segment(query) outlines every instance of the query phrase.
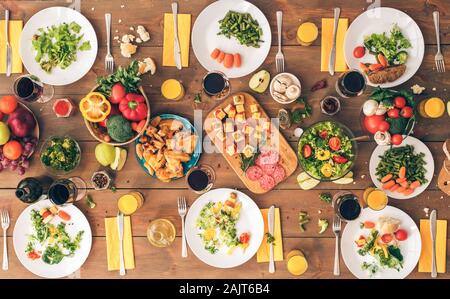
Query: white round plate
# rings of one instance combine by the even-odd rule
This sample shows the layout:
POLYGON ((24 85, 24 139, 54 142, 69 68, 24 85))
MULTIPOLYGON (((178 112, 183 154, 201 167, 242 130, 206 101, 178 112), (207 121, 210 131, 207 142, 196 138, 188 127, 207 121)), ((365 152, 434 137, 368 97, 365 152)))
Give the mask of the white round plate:
POLYGON ((221 188, 212 190, 200 196, 193 204, 190 208, 187 214, 185 228, 186 234, 186 238, 190 248, 193 252, 200 260, 209 265, 218 268, 230 268, 238 266, 246 262, 255 255, 260 246, 264 236, 264 224, 262 215, 260 210, 253 200, 245 194, 237 190, 225 188, 221 188), (250 232, 250 242, 249 247, 244 250, 237 248, 229 255, 228 248, 224 245, 217 253, 212 254, 205 250, 201 239, 198 235, 199 231, 196 227, 196 222, 202 208, 209 202, 225 201, 229 196, 231 192, 236 192, 238 196, 237 198, 242 204, 240 213, 240 217, 236 225, 237 233, 238 237, 243 232, 250 232))
MULTIPOLYGON (((359 69, 359 62, 376 63, 376 57, 366 51, 366 55, 362 58, 354 58, 353 53, 354 47, 363 45, 364 37, 374 33, 381 33, 385 32, 389 34, 391 29, 394 24, 398 24, 404 36, 410 40, 412 47, 406 50, 409 56, 406 65, 406 71, 400 78, 392 82, 379 85, 384 88, 388 88, 397 86, 409 80, 418 70, 422 62, 424 54, 424 40, 421 30, 413 19, 405 13, 397 9, 385 7, 379 7, 365 11, 352 22, 347 31, 344 44, 344 53, 346 62, 350 69, 359 69)), ((379 86, 374 84, 367 80, 367 84, 371 86, 379 86)))
POLYGON ((25 67, 29 73, 38 77, 43 83, 58 86, 67 85, 77 81, 83 77, 91 68, 95 61, 97 55, 98 45, 96 33, 93 27, 86 17, 74 10, 64 7, 52 7, 41 10, 31 17, 25 25, 21 34, 20 47, 20 52, 21 58, 25 67), (70 23, 74 21, 82 27, 80 33, 84 34, 83 41, 90 41, 91 46, 91 50, 77 52, 77 60, 73 62, 70 66, 63 70, 59 67, 54 67, 50 73, 45 72, 35 60, 35 56, 36 52, 33 48, 32 43, 33 36, 37 33, 39 28, 45 28, 54 25, 59 25, 65 22, 70 23))
MULTIPOLYGON (((424 159, 426 163, 425 167, 426 171, 425 177, 428 181, 428 182, 415 189, 413 193, 405 197, 403 194, 386 190, 385 191, 388 196, 389 197, 397 199, 407 199, 415 197, 425 191, 428 186, 433 178, 434 170, 434 160, 432 154, 428 148, 423 142, 416 138, 412 136, 407 136, 403 141, 401 145, 395 146, 392 147, 402 147, 408 145, 413 145, 415 154, 421 152, 425 154, 424 159)), ((382 183, 377 179, 376 172, 376 168, 379 163, 381 159, 378 157, 383 155, 391 146, 384 146, 378 145, 373 152, 370 159, 369 166, 369 170, 371 178, 373 182, 377 188, 382 188, 382 183)))
MULTIPOLYGON (((77 249, 73 257, 65 257, 59 264, 51 265, 44 263, 41 259, 33 261, 26 256, 25 249, 28 243, 28 237, 32 232, 32 225, 30 215, 32 209, 38 210, 53 206, 49 200, 42 200, 29 206, 22 211, 16 222, 13 233, 13 242, 15 253, 22 265, 35 275, 46 278, 61 278, 70 275, 81 267, 86 260, 90 252, 92 243, 92 234, 90 226, 84 214, 74 205, 65 205, 59 209, 66 211, 71 216, 71 220, 67 223, 66 230, 71 237, 75 236, 78 231, 84 230, 83 237, 79 249, 77 249), (73 225, 68 224, 73 223, 73 225)), ((50 223, 57 225, 62 221, 56 216, 50 223)))
POLYGON ((397 208, 391 206, 387 206, 381 211, 375 211, 368 208, 363 209, 361 215, 357 220, 347 223, 342 233, 341 250, 343 259, 347 267, 353 275, 360 279, 376 278, 377 279, 401 279, 406 277, 413 271, 417 264, 421 253, 422 243, 420 233, 418 227, 408 214, 397 208), (364 261, 369 262, 375 261, 371 255, 361 256, 357 253, 358 249, 355 242, 361 234, 368 235, 369 230, 360 228, 360 223, 366 221, 376 222, 380 216, 385 216, 395 218, 401 220, 400 227, 408 232, 408 239, 399 243, 401 252, 404 257, 404 261, 403 268, 399 271, 393 269, 381 268, 379 272, 372 277, 364 270, 360 267, 364 261))
POLYGON ((212 3, 203 10, 198 16, 194 24, 192 32, 192 46, 197 59, 203 67, 209 71, 220 71, 230 78, 237 78, 245 76, 253 72, 259 68, 265 60, 270 50, 271 44, 271 31, 269 23, 267 19, 261 11, 253 4, 247 1, 239 0, 220 0, 212 3), (219 20, 223 19, 226 14, 229 10, 244 13, 250 13, 253 18, 257 20, 263 32, 262 40, 265 41, 260 43, 260 48, 248 47, 241 45, 233 36, 229 39, 221 35, 216 35, 219 31, 219 20), (242 64, 240 68, 226 68, 220 63, 210 57, 211 52, 216 48, 228 53, 237 53, 241 54, 242 64))

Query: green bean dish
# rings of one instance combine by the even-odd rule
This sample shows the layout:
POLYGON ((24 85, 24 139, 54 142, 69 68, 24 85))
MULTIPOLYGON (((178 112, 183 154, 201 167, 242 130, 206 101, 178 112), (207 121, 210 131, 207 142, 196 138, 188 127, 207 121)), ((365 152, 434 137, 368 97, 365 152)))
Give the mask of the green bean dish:
POLYGON ((235 37, 241 45, 249 47, 259 48, 260 47, 259 43, 264 41, 261 38, 263 34, 262 28, 260 26, 257 20, 256 20, 248 13, 241 13, 233 11, 228 11, 224 18, 219 21, 220 29, 217 35, 222 35, 228 38, 235 37))

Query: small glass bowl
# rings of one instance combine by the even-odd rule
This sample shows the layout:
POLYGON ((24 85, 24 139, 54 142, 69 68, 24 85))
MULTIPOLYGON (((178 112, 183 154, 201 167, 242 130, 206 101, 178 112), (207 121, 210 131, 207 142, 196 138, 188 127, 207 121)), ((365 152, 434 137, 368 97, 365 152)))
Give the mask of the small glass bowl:
POLYGON ((79 166, 81 159, 81 149, 77 141, 73 138, 69 136, 52 136, 47 139, 44 142, 41 148, 40 155, 40 161, 42 166, 50 173, 56 176, 61 176, 66 175, 72 172, 79 166), (42 161, 42 156, 45 151, 51 146, 53 140, 58 138, 62 138, 61 139, 67 138, 73 141, 78 152, 78 154, 76 158, 76 160, 71 170, 66 170, 54 169, 53 167, 45 165, 42 161))

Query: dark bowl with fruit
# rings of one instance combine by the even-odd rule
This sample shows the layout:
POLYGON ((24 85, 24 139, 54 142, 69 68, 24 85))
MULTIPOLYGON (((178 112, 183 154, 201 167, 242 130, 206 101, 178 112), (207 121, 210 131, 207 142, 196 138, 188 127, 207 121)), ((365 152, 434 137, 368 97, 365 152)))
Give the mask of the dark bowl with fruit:
POLYGON ((360 114, 360 121, 362 130, 372 136, 375 141, 380 145, 400 145, 406 137, 412 134, 416 121, 416 110, 413 95, 409 91, 403 90, 398 91, 390 89, 385 89, 378 87, 372 93, 367 101, 362 106, 360 114))
POLYGON ((299 140, 298 147, 298 154, 299 162, 303 170, 311 177, 320 181, 334 181, 344 177, 351 171, 357 156, 357 145, 354 134, 347 126, 335 121, 328 120, 315 123, 304 131, 299 140))

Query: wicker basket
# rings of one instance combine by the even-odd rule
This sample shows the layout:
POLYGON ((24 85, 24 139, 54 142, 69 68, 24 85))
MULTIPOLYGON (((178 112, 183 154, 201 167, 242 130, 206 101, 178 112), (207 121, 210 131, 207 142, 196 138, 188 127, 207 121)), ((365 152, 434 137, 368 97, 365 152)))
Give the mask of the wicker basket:
MULTIPOLYGON (((101 135, 99 134, 102 134, 99 128, 95 128, 94 123, 87 121, 89 120, 84 119, 85 124, 91 135, 99 142, 115 146, 122 146, 127 145, 133 142, 141 136, 145 131, 145 129, 143 130, 138 134, 137 134, 131 139, 125 142, 105 142, 101 135)), ((144 96, 148 109, 146 123, 144 128, 146 128, 148 125, 150 121, 151 110, 150 107, 150 103, 146 94, 144 90, 140 85, 139 89, 140 93, 144 96)), ((98 87, 98 85, 91 90, 91 92, 95 92, 98 87)))

